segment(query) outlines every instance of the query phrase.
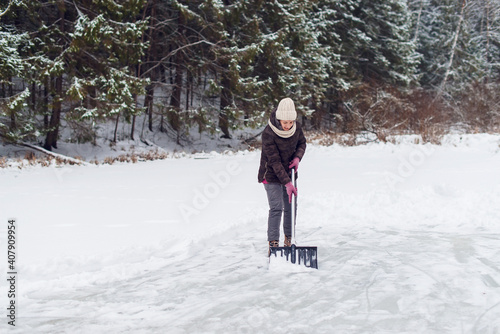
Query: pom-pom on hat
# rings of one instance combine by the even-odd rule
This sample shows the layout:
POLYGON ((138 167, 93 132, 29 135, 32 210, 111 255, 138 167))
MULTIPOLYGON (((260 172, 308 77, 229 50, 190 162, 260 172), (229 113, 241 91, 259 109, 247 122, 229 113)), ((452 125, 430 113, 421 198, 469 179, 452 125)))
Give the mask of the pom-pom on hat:
POLYGON ((276 119, 281 120, 296 120, 297 116, 297 114, 293 100, 290 98, 283 98, 279 103, 276 113, 276 119))

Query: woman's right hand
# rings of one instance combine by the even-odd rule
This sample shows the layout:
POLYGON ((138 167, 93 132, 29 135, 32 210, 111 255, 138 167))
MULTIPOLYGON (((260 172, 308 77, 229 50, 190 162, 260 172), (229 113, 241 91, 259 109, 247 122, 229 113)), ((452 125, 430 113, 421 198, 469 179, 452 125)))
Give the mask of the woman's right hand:
POLYGON ((290 162, 289 166, 289 170, 290 169, 294 168, 296 172, 298 169, 298 168, 300 160, 298 157, 296 157, 290 162))

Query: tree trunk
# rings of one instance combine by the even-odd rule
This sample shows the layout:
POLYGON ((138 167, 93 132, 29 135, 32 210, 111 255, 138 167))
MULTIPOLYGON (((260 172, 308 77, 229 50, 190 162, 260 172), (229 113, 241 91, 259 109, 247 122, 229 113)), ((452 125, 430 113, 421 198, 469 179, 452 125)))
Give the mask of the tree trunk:
MULTIPOLYGON (((149 63, 153 60, 155 63, 157 60, 157 54, 156 50, 157 38, 157 31, 156 27, 157 23, 157 18, 156 11, 157 5, 156 0, 153 0, 151 9, 150 20, 151 23, 149 31, 150 39, 151 39, 147 56, 147 63, 149 63)), ((151 82, 146 88, 146 94, 144 102, 144 106, 146 110, 148 117, 148 127, 151 132, 153 131, 153 104, 155 84, 154 82, 156 78, 156 69, 152 71, 151 70, 149 75, 151 82)))
MULTIPOLYGON (((10 121, 10 128, 11 130, 15 130, 17 128, 16 121, 16 114, 14 110, 11 110, 10 121)), ((13 89, 13 85, 9 85, 9 96, 13 96, 14 94, 13 89)), ((9 78, 9 81, 12 82, 12 78, 9 78)))
POLYGON ((31 106, 32 110, 36 110, 36 106, 37 92, 37 87, 35 82, 33 82, 31 86, 30 94, 31 98, 31 106))
MULTIPOLYGON (((490 2, 489 0, 486 0, 485 8, 486 16, 485 21, 486 19, 486 48, 485 52, 486 56, 486 61, 489 66, 490 64, 492 59, 490 55, 490 11, 491 7, 490 2)), ((488 81, 488 77, 486 77, 486 82, 488 81)))
POLYGON ((144 107, 146 108, 146 112, 148 116, 148 127, 151 132, 153 131, 153 106, 154 90, 154 86, 155 85, 151 84, 146 87, 146 94, 144 100, 144 107))
MULTIPOLYGON (((165 69, 163 68, 162 67, 159 71, 158 75, 160 76, 160 82, 164 83, 168 82, 166 80, 165 69)), ((164 113, 162 110, 160 118, 160 130, 162 133, 166 133, 166 130, 164 126, 164 113)))
POLYGON ((223 134, 221 137, 222 138, 230 139, 231 137, 229 130, 229 124, 228 113, 227 115, 228 110, 232 105, 232 96, 230 84, 230 80, 225 73, 222 73, 222 77, 221 84, 222 88, 221 95, 220 107, 219 120, 219 127, 223 134))
POLYGON ((424 0, 421 0, 420 3, 420 7, 418 12, 417 21, 415 25, 415 31, 413 40, 415 43, 418 39, 419 35, 419 30, 421 22, 421 15, 423 10, 424 0))
POLYGON ((135 126, 136 120, 136 115, 133 115, 132 118, 131 131, 130 136, 131 140, 135 140, 134 137, 135 126))
MULTIPOLYGON (((179 115, 181 104, 181 98, 183 75, 183 65, 184 59, 182 51, 178 50, 174 56, 174 64, 175 68, 173 89, 171 95, 170 104, 171 108, 169 112, 169 122, 172 127, 177 133, 177 142, 179 142, 180 119, 179 115)), ((178 36, 185 36, 185 24, 183 16, 179 12, 178 19, 177 32, 178 36)))
MULTIPOLYGON (((325 115, 325 109, 321 106, 318 107, 313 101, 312 109, 315 110, 312 115, 312 117, 311 121, 312 125, 315 130, 321 130, 323 122, 325 115)), ((314 101, 314 97, 312 100, 314 101)))
MULTIPOLYGON (((55 78, 55 85, 54 89, 52 113, 48 126, 48 132, 45 141, 44 148, 50 151, 53 147, 57 149, 57 144, 59 129, 62 107, 63 87, 63 78, 61 74, 55 78)), ((59 21, 59 25, 61 34, 65 35, 65 6, 64 1, 58 1, 59 21)))
POLYGON ((53 105, 52 114, 50 118, 49 125, 49 129, 45 141, 44 148, 50 151, 53 147, 57 149, 57 145, 58 133, 60 121, 62 106, 62 76, 60 76, 55 79, 55 94, 53 98, 53 105))
POLYGON ((118 112, 116 117, 114 133, 113 142, 116 143, 117 141, 117 134, 119 123, 120 116, 121 112, 118 112))
POLYGON ((49 113, 48 109, 49 101, 49 90, 50 92, 49 82, 48 78, 45 78, 44 81, 43 103, 42 108, 44 128, 46 131, 49 127, 49 119, 48 115, 49 113))
POLYGON ((188 71, 186 71, 186 94, 185 99, 186 107, 185 105, 186 110, 189 110, 190 108, 190 97, 192 93, 193 78, 192 74, 188 71))
MULTIPOLYGON (((179 113, 181 105, 182 78, 183 73, 182 70, 182 64, 181 66, 182 57, 177 56, 176 59, 174 79, 174 84, 171 96, 170 103, 171 109, 172 109, 170 117, 170 123, 173 129, 177 132, 180 128, 180 124, 179 113)), ((178 55, 181 53, 179 51, 178 55)))
POLYGON ((456 31, 454 36, 452 45, 450 53, 450 58, 448 64, 447 63, 445 74, 442 82, 439 89, 436 99, 441 96, 443 92, 447 82, 452 66, 454 58, 456 52, 456 48, 463 20, 464 20, 464 13, 466 4, 466 0, 462 0, 461 11, 459 18, 459 20, 456 31))

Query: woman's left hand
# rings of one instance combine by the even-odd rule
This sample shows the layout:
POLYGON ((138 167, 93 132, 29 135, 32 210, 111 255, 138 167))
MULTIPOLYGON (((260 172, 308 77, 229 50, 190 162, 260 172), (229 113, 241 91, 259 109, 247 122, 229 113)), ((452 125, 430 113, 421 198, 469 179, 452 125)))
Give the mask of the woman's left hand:
POLYGON ((285 185, 286 189, 289 199, 289 203, 291 203, 292 199, 292 195, 293 193, 296 197, 298 192, 296 187, 291 183, 293 182, 289 182, 285 185))

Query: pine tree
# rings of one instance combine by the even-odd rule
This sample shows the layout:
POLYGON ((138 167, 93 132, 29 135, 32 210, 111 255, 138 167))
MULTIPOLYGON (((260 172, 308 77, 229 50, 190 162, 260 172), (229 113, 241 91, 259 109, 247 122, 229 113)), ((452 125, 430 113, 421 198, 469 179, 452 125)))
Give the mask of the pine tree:
POLYGON ((410 33, 411 18, 405 1, 400 0, 382 1, 350 0, 335 1, 331 0, 317 1, 313 22, 320 34, 319 41, 328 48, 330 56, 328 86, 325 103, 322 109, 317 108, 315 125, 320 127, 324 115, 329 116, 329 121, 341 120, 344 127, 342 131, 348 131, 346 125, 352 117, 352 113, 344 104, 350 100, 354 101, 360 98, 359 94, 371 94, 360 87, 365 86, 392 86, 401 89, 409 87, 417 82, 416 69, 419 60, 415 44, 410 33))
MULTIPOLYGON (((329 84, 327 80, 330 66, 329 49, 318 41, 319 34, 315 25, 310 23, 313 1, 275 1, 271 2, 255 1, 224 1, 224 26, 219 31, 226 36, 221 48, 213 48, 222 55, 221 59, 226 59, 226 63, 222 65, 222 95, 225 108, 229 106, 229 99, 232 108, 245 110, 245 124, 261 124, 268 119, 268 111, 277 104, 279 100, 287 96, 294 98, 298 110, 304 115, 308 115, 321 104, 329 84)), ((228 114, 235 118, 234 112, 228 114)), ((219 6, 219 11, 223 8, 219 6)))
POLYGON ((0 93, 0 135, 2 138, 12 142, 18 141, 34 133, 34 128, 32 120, 24 112, 27 106, 27 100, 30 94, 28 88, 18 92, 14 91, 14 85, 13 78, 19 77, 24 70, 24 62, 18 51, 21 44, 25 42, 28 37, 26 34, 13 34, 4 30, 4 26, 0 26, 0 93))
POLYGON ((82 129, 91 134, 97 121, 116 117, 117 122, 121 114, 127 119, 141 110, 136 107, 136 96, 143 91, 144 81, 136 79, 135 70, 144 48, 141 38, 146 25, 140 14, 145 3, 141 0, 131 0, 123 1, 119 4, 111 0, 92 2, 83 0, 70 2, 59 0, 50 0, 43 2, 26 2, 16 8, 16 15, 25 19, 13 20, 13 25, 21 31, 26 32, 28 37, 18 48, 24 64, 23 72, 14 74, 29 88, 31 98, 25 101, 24 109, 38 112, 31 118, 38 121, 40 114, 43 118, 43 128, 39 128, 41 133, 45 135, 44 148, 49 149, 56 148, 62 119, 77 124, 77 128, 82 129))
MULTIPOLYGON (((260 125, 261 122, 262 112, 260 107, 262 102, 262 87, 266 85, 267 78, 262 80, 254 73, 255 60, 257 56, 261 51, 261 44, 262 39, 259 23, 260 20, 257 14, 261 4, 256 1, 224 1, 225 9, 223 13, 224 21, 225 47, 218 49, 213 49, 224 54, 227 60, 225 80, 226 92, 231 86, 232 108, 226 108, 226 118, 228 114, 234 119, 237 118, 236 111, 242 109, 244 116, 244 121, 245 125, 250 126, 260 125)), ((229 94, 225 92, 226 101, 229 94)))
POLYGON ((193 108, 192 102, 188 101, 191 94, 191 100, 195 93, 192 87, 192 82, 202 81, 203 73, 208 70, 204 64, 206 59, 209 47, 212 43, 209 40, 210 29, 209 22, 202 10, 203 1, 172 1, 172 16, 170 28, 171 32, 168 41, 169 53, 163 58, 167 60, 167 67, 169 71, 167 75, 171 87, 170 92, 170 102, 167 106, 167 113, 169 124, 176 134, 176 139, 178 143, 181 136, 189 128, 191 121, 191 108, 193 108))
POLYGON ((422 22, 418 34, 419 51, 423 56, 422 62, 419 71, 422 75, 420 82, 425 87, 436 87, 440 94, 444 92, 455 92, 463 87, 463 83, 473 80, 479 80, 487 75, 484 59, 481 55, 483 47, 475 36, 470 14, 471 7, 467 5, 467 1, 444 0, 440 1, 430 0, 423 5, 422 22))
POLYGON ((297 21, 302 19, 297 11, 300 7, 297 6, 296 1, 272 1, 268 2, 264 2, 259 10, 260 28, 262 39, 260 46, 261 51, 257 57, 255 67, 255 72, 260 80, 264 79, 268 79, 268 84, 263 87, 263 95, 262 106, 276 106, 278 101, 285 97, 290 97, 295 101, 300 100, 300 76, 296 74, 301 67, 300 59, 294 55, 292 35, 297 21))
MULTIPOLYGON (((350 34, 354 39, 353 47, 359 58, 356 65, 365 80, 382 80, 397 85, 408 86, 416 81, 415 73, 418 62, 415 51, 416 47, 411 38, 410 32, 411 20, 405 0, 378 0, 374 1, 366 0, 360 0, 352 10, 354 28, 350 34)), ((343 41, 349 43, 348 39, 343 41)))
POLYGON ((0 118, 0 137, 10 142, 16 142, 36 134, 36 130, 32 115, 27 110, 27 102, 31 92, 27 88, 19 90, 19 87, 15 87, 14 79, 22 76, 26 69, 25 64, 25 60, 20 52, 21 47, 29 42, 29 35, 19 30, 16 24, 19 18, 16 14, 18 9, 25 5, 20 1, 9 1, 6 8, 0 8, 0 118))
POLYGON ((469 24, 472 36, 472 40, 476 47, 476 51, 482 60, 485 67, 486 76, 494 81, 500 77, 500 2, 491 0, 478 0, 470 4, 469 24))
POLYGON ((311 21, 314 1, 290 1, 272 1, 268 2, 258 1, 249 2, 248 6, 254 9, 255 23, 252 23, 252 46, 256 51, 252 68, 252 74, 248 76, 254 84, 256 94, 260 95, 259 106, 254 114, 260 119, 267 119, 265 112, 276 106, 283 97, 291 97, 296 103, 296 107, 302 115, 307 116, 315 109, 319 108, 323 100, 329 84, 327 80, 330 66, 330 51, 326 45, 319 42, 320 35, 316 27, 311 21))
POLYGON ((343 49, 346 44, 343 40, 349 38, 345 35, 352 25, 350 11, 353 6, 352 2, 333 0, 321 0, 315 4, 310 15, 310 28, 317 32, 317 40, 322 51, 320 59, 323 61, 323 70, 327 77, 321 80, 324 87, 324 97, 321 102, 315 106, 312 121, 314 127, 319 128, 324 124, 331 123, 334 119, 340 108, 342 102, 341 95, 350 89, 357 78, 357 74, 349 64, 348 60, 352 61, 355 55, 351 54, 349 50, 343 49))
MULTIPOLYGON (((75 6, 79 16, 74 25, 74 29, 70 35, 72 39, 70 47, 66 51, 65 61, 70 69, 71 84, 66 93, 76 106, 72 110, 73 115, 77 120, 94 122, 115 117, 117 125, 121 116, 130 122, 131 116, 141 113, 142 109, 136 105, 136 97, 144 92, 146 82, 136 76, 135 70, 143 54, 145 46, 141 39, 147 24, 140 15, 145 4, 144 0, 132 0, 124 1, 119 5, 111 0, 103 1, 84 7, 84 2, 75 6)), ((117 139, 116 126, 113 141, 117 139)))
POLYGON ((290 43, 291 55, 298 59, 299 67, 295 69, 294 74, 298 80, 299 90, 293 93, 300 104, 304 106, 303 111, 304 115, 310 115, 315 110, 321 109, 327 90, 333 84, 328 80, 331 74, 337 74, 335 63, 338 59, 338 55, 330 45, 322 44, 320 40, 321 36, 317 26, 311 22, 314 1, 301 2, 294 3, 294 21, 291 26, 290 43))

